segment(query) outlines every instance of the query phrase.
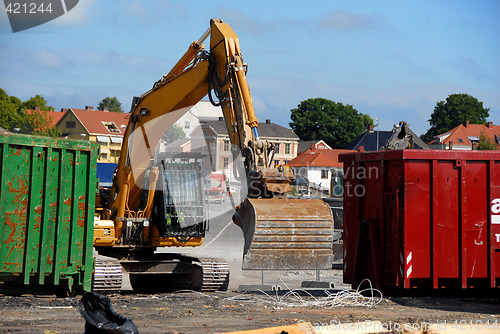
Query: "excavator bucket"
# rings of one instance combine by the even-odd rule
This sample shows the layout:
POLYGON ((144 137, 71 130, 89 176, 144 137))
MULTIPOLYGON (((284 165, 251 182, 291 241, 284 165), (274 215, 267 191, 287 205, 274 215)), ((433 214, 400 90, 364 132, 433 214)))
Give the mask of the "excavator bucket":
POLYGON ((247 198, 242 204, 234 216, 233 221, 242 229, 245 242, 242 269, 259 270, 331 269, 333 261, 332 243, 333 239, 333 218, 329 206, 320 200, 270 198, 272 199, 259 199, 247 198))

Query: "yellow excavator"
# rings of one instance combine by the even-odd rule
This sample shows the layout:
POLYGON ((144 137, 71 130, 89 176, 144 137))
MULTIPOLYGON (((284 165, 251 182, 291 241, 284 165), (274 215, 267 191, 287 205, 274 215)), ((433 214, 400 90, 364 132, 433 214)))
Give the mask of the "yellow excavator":
MULTIPOLYGON (((135 103, 124 135, 119 163, 109 192, 100 194, 96 211, 94 245, 100 255, 117 259, 129 274, 132 287, 137 290, 177 289, 181 287, 204 291, 226 290, 229 282, 229 267, 224 260, 169 253, 154 253, 160 247, 196 247, 202 244, 207 224, 207 218, 202 174, 203 158, 199 153, 160 154, 155 146, 164 131, 188 110, 208 94, 213 105, 221 107, 229 135, 235 160, 243 161, 236 168, 236 173, 245 185, 244 201, 236 206, 233 221, 242 229, 245 241, 242 268, 259 270, 288 269, 330 269, 333 261, 332 246, 333 219, 329 207, 322 200, 287 199, 294 178, 291 172, 273 166, 274 143, 260 139, 250 92, 246 79, 247 67, 243 60, 238 38, 229 25, 217 19, 212 19, 209 28, 198 41, 193 42, 178 63, 135 103), (203 42, 210 36, 210 49, 205 49, 203 42), (181 186, 180 190, 174 190, 176 184, 181 186)), ((121 282, 117 279, 112 284, 113 272, 117 267, 108 261, 97 261, 95 283, 104 290, 118 289, 121 282)))

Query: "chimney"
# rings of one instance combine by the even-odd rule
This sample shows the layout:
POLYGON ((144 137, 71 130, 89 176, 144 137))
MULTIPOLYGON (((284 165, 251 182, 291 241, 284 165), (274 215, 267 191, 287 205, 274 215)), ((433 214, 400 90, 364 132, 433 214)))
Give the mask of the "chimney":
POLYGON ((358 152, 363 153, 361 152, 365 152, 364 146, 359 146, 358 148, 358 152))
POLYGON ((109 107, 103 107, 103 111, 109 111, 108 108, 109 107))
POLYGON ((449 150, 453 150, 453 141, 450 141, 449 144, 449 150))
POLYGON ((488 128, 493 128, 493 122, 488 122, 487 124, 488 128))
POLYGON ((61 111, 62 112, 66 112, 67 110, 67 108, 61 108, 60 112, 61 111))
POLYGON ((369 128, 369 132, 372 133, 374 132, 374 125, 370 125, 369 128))
POLYGON ((470 124, 470 121, 468 120, 466 120, 465 125, 466 128, 468 128, 470 124))
POLYGON ((42 110, 41 109, 41 107, 39 106, 35 106, 35 110, 38 111, 42 110))
POLYGON ((271 119, 266 119, 266 124, 271 124, 271 119))
POLYGON ((311 142, 311 147, 310 148, 312 152, 315 152, 316 150, 316 146, 314 142, 312 144, 311 142))
POLYGON ((85 106, 85 110, 94 110, 94 107, 92 106, 85 106))

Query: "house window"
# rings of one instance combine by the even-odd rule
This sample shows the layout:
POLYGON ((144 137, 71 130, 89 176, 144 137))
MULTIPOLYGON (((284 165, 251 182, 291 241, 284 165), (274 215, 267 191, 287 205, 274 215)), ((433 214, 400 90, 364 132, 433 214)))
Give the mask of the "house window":
POLYGON ((76 126, 76 122, 74 121, 66 121, 66 128, 75 128, 76 126))
POLYGON ((462 138, 458 138, 458 142, 461 143, 463 143, 463 139, 462 138))
POLYGON ((291 144, 289 143, 285 143, 285 154, 290 154, 290 150, 291 144))
POLYGON ((279 166, 280 164, 280 160, 274 160, 274 164, 275 166, 279 166))
POLYGON ((121 151, 122 150, 110 150, 110 156, 112 157, 119 158, 121 151))
POLYGON ((121 132, 114 122, 102 122, 103 125, 107 128, 109 132, 114 133, 121 133, 121 132))
POLYGON ((184 128, 186 129, 190 129, 190 121, 185 121, 184 128))
POLYGON ((229 140, 224 140, 224 144, 223 149, 225 151, 229 151, 230 145, 230 144, 229 140))
POLYGON ((280 152, 280 143, 275 143, 275 147, 274 149, 276 154, 279 154, 280 152))
POLYGON ((229 158, 223 158, 223 169, 228 169, 229 165, 229 158))
POLYGON ((324 179, 328 179, 328 170, 321 170, 321 178, 324 179))
POLYGON ((100 156, 101 161, 102 160, 106 160, 108 156, 107 153, 101 153, 100 156))

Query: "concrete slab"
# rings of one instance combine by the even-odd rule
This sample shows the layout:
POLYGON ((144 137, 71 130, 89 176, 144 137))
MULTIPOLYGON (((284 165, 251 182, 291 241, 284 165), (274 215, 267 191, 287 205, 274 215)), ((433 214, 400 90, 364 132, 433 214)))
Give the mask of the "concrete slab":
POLYGON ((333 282, 321 281, 304 281, 301 283, 301 287, 303 288, 316 289, 334 289, 334 287, 335 287, 333 282))

